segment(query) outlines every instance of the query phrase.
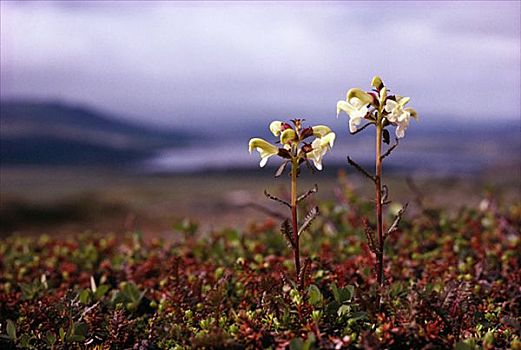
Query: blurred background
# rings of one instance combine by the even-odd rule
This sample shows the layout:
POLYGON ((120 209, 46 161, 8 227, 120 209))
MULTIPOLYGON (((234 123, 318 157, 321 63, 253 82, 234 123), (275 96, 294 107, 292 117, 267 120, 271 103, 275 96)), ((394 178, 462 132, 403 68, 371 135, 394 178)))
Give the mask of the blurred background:
POLYGON ((340 172, 359 193, 369 196, 371 187, 345 164, 347 154, 369 167, 374 154, 371 130, 351 137, 347 132, 347 116, 336 117, 336 104, 352 86, 369 89, 371 78, 378 73, 392 91, 412 98, 409 104, 419 112, 420 122, 412 122, 402 143, 387 161, 385 170, 393 198, 403 202, 417 193, 410 185, 412 181, 427 195, 431 204, 453 207, 476 204, 492 193, 507 203, 521 199, 521 67, 520 1, 483 2, 271 2, 37 1, 1 1, 1 14, 0 233, 72 233, 88 230, 115 231, 137 230, 160 235, 187 216, 209 227, 244 225, 267 215, 252 202, 272 207, 261 195, 265 187, 275 192, 286 184, 285 178, 272 179, 277 160, 271 159, 267 168, 258 169, 258 154, 250 155, 246 146, 250 137, 272 138, 267 127, 271 121, 304 118, 311 124, 327 123, 338 135, 335 147, 325 158, 323 174, 305 174, 302 187, 318 182, 321 198, 333 198, 336 179, 340 172))

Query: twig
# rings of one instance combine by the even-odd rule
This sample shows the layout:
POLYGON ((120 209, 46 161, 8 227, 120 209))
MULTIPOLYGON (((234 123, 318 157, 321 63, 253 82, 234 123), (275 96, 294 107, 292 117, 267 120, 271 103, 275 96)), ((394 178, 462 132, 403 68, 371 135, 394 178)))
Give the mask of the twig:
POLYGON ((297 198, 297 202, 299 202, 303 200, 308 197, 308 196, 317 192, 318 192, 318 187, 316 183, 313 188, 309 190, 305 193, 301 195, 297 198))
POLYGON ((101 303, 99 301, 97 302, 91 306, 84 310, 79 319, 78 322, 82 320, 86 314, 87 314, 94 309, 101 303))
POLYGON ((360 132, 366 128, 370 125, 374 123, 369 122, 371 123, 367 123, 359 129, 358 128, 355 132, 351 132, 350 130, 350 134, 353 135, 354 135, 360 132))
POLYGON ((387 231, 384 236, 384 240, 386 238, 392 233, 397 230, 399 224, 402 218, 402 217, 406 210, 408 206, 408 203, 406 203, 400 210, 397 215, 394 221, 387 231))
POLYGON ((387 150, 380 158, 380 160, 382 160, 391 154, 394 149, 399 145, 399 139, 397 138, 395 138, 395 144, 394 144, 390 147, 387 150))
POLYGON ((266 197, 272 200, 276 201, 289 207, 290 209, 291 207, 291 205, 287 202, 277 197, 270 194, 265 190, 264 193, 266 197))
POLYGON ((370 179, 375 183, 376 183, 376 177, 371 175, 370 173, 361 166, 358 164, 348 156, 347 159, 349 164, 352 166, 364 175, 370 179))
POLYGON ((382 205, 385 205, 391 203, 387 201, 388 197, 388 188, 386 184, 382 185, 382 205))
POLYGON ((297 236, 300 236, 304 231, 308 229, 312 222, 318 217, 319 213, 319 209, 318 207, 314 207, 307 213, 304 219, 304 221, 302 225, 298 231, 297 236))
POLYGON ((376 254, 376 247, 374 241, 374 236, 373 238, 374 232, 372 228, 371 228, 367 219, 368 218, 363 218, 364 230, 365 233, 367 238, 369 247, 372 252, 376 254))

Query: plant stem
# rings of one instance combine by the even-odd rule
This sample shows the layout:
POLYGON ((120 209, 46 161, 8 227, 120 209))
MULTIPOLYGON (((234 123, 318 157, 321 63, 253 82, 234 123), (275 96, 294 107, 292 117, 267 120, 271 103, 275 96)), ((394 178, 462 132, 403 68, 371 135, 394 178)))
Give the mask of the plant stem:
POLYGON ((382 213, 382 187, 381 183, 382 173, 382 161, 381 157, 382 139, 382 123, 377 121, 376 130, 376 174, 375 178, 376 210, 378 245, 377 252, 377 278, 379 286, 382 286, 384 278, 383 260, 384 256, 383 226, 382 213))
POLYGON ((296 160, 292 160, 291 179, 291 203, 292 225, 295 245, 294 252, 294 256, 296 275, 296 282, 299 286, 300 270, 300 264, 299 241, 298 231, 297 210, 297 178, 298 164, 296 160))

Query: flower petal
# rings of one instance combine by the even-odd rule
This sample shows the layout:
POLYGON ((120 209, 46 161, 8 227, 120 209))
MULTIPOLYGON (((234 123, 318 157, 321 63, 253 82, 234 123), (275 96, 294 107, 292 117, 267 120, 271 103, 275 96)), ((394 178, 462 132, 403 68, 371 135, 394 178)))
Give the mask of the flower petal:
POLYGON ((385 111, 389 113, 390 113, 396 108, 397 104, 397 102, 393 100, 389 100, 389 98, 386 102, 385 107, 385 111))
POLYGON ((314 165, 318 170, 322 170, 323 168, 322 164, 322 160, 324 156, 333 144, 336 135, 332 132, 321 138, 317 138, 313 141, 311 145, 312 147, 312 151, 308 153, 308 157, 312 160, 314 165))
POLYGON ((410 97, 405 97, 397 96, 397 100, 400 106, 402 107, 406 105, 410 100, 410 97))
POLYGON ((379 90, 384 87, 384 85, 382 79, 378 76, 374 76, 371 82, 371 87, 372 85, 375 89, 379 90))
POLYGON ((412 117, 416 119, 417 120, 418 120, 418 116, 416 110, 412 108, 408 107, 410 108, 405 108, 405 112, 406 110, 410 115, 412 117))
POLYGON ((257 150, 261 156, 260 167, 264 167, 271 156, 278 154, 279 150, 277 147, 264 140, 260 138, 252 138, 249 142, 249 148, 250 154, 253 150, 257 150))
POLYGON ((259 165, 260 167, 264 167, 266 165, 269 158, 269 156, 265 156, 267 157, 262 157, 260 162, 259 165))
POLYGON ((347 114, 349 115, 354 109, 353 105, 352 107, 347 101, 345 101, 342 100, 337 102, 337 118, 341 111, 343 111, 347 114))
POLYGON ((296 132, 292 129, 285 129, 280 135, 280 141, 283 145, 287 144, 291 141, 295 140, 296 138, 296 132))
POLYGON ((324 125, 318 125, 312 127, 313 133, 314 136, 318 137, 322 137, 330 133, 331 133, 331 129, 328 127, 324 125))
POLYGON ((278 148, 272 144, 260 138, 251 138, 249 142, 249 149, 250 155, 254 149, 255 149, 260 152, 262 157, 262 153, 271 154, 271 155, 278 154, 278 148))
POLYGON ((283 122, 281 121, 275 121, 271 122, 269 127, 271 132, 272 132, 274 136, 279 136, 279 135, 281 132, 281 130, 283 122))
POLYGON ((396 128, 395 133, 397 138, 402 138, 405 136, 405 132, 408 126, 409 122, 408 118, 407 120, 398 123, 396 128))
POLYGON ((365 105, 369 104, 373 102, 373 99, 371 95, 364 91, 358 88, 351 88, 347 93, 346 100, 350 102, 353 97, 359 98, 358 99, 365 105))
POLYGON ((361 118, 351 118, 349 121, 349 128, 351 133, 353 133, 357 131, 357 127, 361 122, 361 118))
POLYGON ((329 147, 333 147, 335 139, 336 139, 336 134, 333 132, 328 133, 328 134, 321 138, 321 145, 329 145, 329 147))

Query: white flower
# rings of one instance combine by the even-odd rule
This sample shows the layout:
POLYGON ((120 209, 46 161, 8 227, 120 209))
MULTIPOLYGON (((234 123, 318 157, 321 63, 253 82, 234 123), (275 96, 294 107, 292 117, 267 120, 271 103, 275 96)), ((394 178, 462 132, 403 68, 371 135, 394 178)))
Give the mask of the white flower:
POLYGON ((399 122, 396 123, 397 125, 395 132, 397 138, 402 138, 405 136, 405 132, 409 124, 409 119, 406 119, 406 120, 399 122))
POLYGON ((271 156, 278 154, 279 150, 277 147, 264 140, 260 138, 252 138, 249 142, 249 149, 250 155, 253 150, 257 150, 261 156, 260 167, 264 167, 271 156))
POLYGON ((410 99, 409 97, 396 96, 396 101, 389 99, 386 100, 385 111, 389 113, 386 117, 389 121, 397 126, 395 133, 397 138, 403 138, 410 121, 410 117, 417 119, 417 115, 416 111, 412 108, 404 108, 410 99))
POLYGON ((322 165, 322 160, 324 156, 327 152, 333 146, 336 136, 334 132, 330 132, 322 137, 317 137, 311 144, 313 150, 308 153, 308 157, 313 161, 314 165, 318 170, 322 170, 323 166, 322 165))
POLYGON ((337 117, 342 110, 350 117, 349 126, 350 132, 356 132, 358 126, 366 115, 368 111, 368 106, 372 101, 372 97, 368 94, 360 89, 355 88, 349 90, 346 97, 346 101, 337 101, 337 117))

